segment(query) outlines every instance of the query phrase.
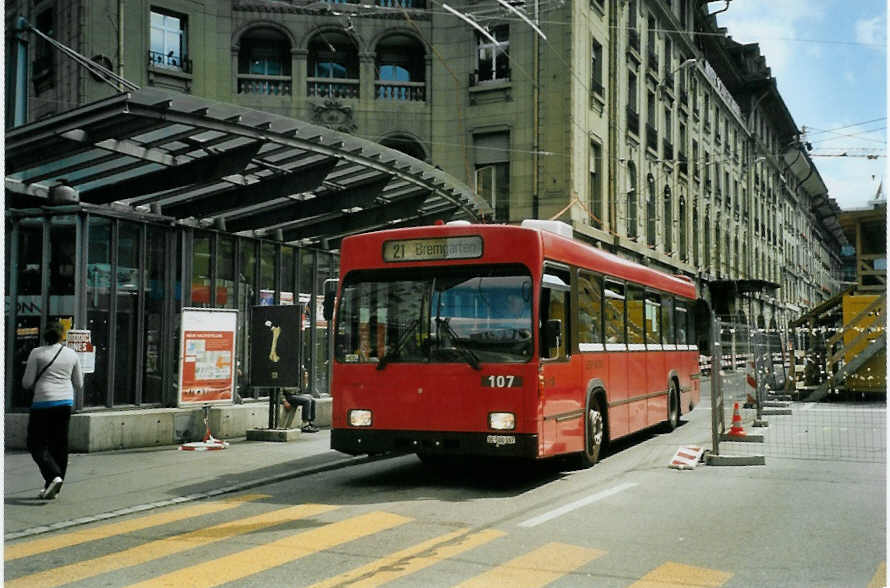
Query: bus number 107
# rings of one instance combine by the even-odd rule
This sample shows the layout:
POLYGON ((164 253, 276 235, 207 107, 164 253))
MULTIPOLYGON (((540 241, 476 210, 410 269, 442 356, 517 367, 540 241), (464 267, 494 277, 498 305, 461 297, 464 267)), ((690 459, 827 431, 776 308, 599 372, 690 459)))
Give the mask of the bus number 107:
POLYGON ((482 377, 482 387, 502 388, 517 387, 522 387, 522 379, 520 376, 508 375, 489 375, 482 377))

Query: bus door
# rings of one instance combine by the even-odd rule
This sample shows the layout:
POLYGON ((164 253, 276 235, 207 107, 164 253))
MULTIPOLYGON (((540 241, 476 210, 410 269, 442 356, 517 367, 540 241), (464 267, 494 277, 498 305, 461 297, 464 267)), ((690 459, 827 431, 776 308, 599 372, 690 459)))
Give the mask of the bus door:
POLYGON ((543 421, 541 435, 541 453, 547 455, 555 452, 578 451, 583 447, 583 399, 579 401, 579 374, 576 366, 570 360, 570 316, 570 279, 568 270, 547 266, 543 275, 540 307, 541 323, 540 350, 543 385, 541 396, 543 421))

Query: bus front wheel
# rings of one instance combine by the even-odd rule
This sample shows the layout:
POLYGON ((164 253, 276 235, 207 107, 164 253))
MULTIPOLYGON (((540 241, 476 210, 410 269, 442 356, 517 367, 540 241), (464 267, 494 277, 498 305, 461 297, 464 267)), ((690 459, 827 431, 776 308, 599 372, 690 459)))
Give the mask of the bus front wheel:
POLYGON ((592 395, 588 398, 587 407, 585 412, 584 435, 584 449, 581 453, 580 460, 582 467, 590 467, 596 464, 599 458, 605 439, 605 430, 604 411, 602 403, 598 396, 592 395))

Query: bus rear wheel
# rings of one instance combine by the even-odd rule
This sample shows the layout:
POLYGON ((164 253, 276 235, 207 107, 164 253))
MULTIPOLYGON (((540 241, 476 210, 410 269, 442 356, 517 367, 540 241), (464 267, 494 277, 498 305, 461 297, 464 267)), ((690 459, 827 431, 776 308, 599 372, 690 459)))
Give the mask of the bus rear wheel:
POLYGON ((605 439, 605 425, 603 408, 602 403, 599 397, 591 395, 588 400, 585 413, 584 434, 584 449, 580 455, 580 463, 582 467, 591 467, 596 464, 599 459, 605 439))

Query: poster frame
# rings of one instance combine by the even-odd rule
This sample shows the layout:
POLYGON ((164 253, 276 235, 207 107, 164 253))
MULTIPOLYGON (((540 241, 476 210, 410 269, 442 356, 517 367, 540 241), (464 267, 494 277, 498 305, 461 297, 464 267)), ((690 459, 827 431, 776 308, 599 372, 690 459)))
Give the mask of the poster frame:
POLYGON ((183 407, 213 405, 234 405, 235 377, 237 370, 237 345, 238 309, 184 307, 181 314, 180 325, 180 339, 178 361, 177 407, 183 407), (231 345, 226 347, 231 353, 231 367, 227 386, 222 388, 219 394, 220 398, 196 400, 183 398, 183 381, 186 358, 186 346, 187 334, 192 332, 203 333, 231 333, 231 345))

